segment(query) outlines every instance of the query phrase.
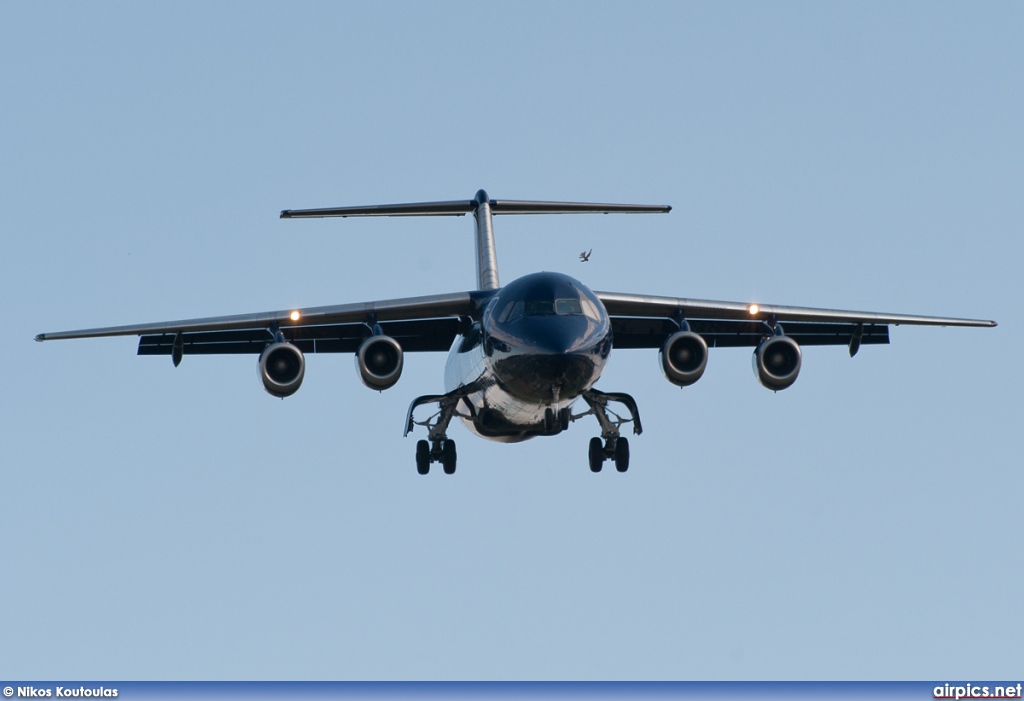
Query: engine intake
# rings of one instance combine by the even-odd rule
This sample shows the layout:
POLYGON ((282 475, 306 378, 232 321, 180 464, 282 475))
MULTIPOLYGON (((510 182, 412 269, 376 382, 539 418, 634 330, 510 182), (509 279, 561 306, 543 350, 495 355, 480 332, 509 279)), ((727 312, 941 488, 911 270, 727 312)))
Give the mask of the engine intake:
POLYGON ((259 371, 260 377, 267 392, 276 397, 283 398, 293 394, 300 388, 304 375, 304 357, 301 351, 295 346, 287 342, 277 342, 268 346, 261 354, 259 360, 259 371))
POLYGON ((708 356, 708 348, 706 342, 699 334, 689 331, 679 331, 668 338, 659 352, 659 356, 663 371, 667 379, 674 384, 681 387, 691 385, 701 378, 706 368, 708 356))
POLYGON ((777 335, 769 338, 760 344, 754 352, 753 357, 753 366, 755 374, 762 385, 774 391, 782 390, 789 387, 796 381, 801 367, 802 357, 801 350, 797 342, 785 335, 777 335))
POLYGON ((383 335, 376 335, 365 340, 359 348, 356 358, 356 362, 360 377, 364 384, 372 389, 381 390, 387 389, 395 385, 401 376, 403 365, 403 351, 400 344, 393 338, 383 335))

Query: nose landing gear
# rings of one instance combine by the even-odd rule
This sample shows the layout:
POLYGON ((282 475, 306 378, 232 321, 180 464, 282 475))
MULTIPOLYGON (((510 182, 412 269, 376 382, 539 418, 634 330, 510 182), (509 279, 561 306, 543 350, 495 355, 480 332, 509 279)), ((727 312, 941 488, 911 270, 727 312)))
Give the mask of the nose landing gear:
POLYGON ((546 435, 555 435, 568 429, 570 422, 573 418, 569 406, 556 411, 548 406, 545 410, 543 425, 543 433, 546 435))

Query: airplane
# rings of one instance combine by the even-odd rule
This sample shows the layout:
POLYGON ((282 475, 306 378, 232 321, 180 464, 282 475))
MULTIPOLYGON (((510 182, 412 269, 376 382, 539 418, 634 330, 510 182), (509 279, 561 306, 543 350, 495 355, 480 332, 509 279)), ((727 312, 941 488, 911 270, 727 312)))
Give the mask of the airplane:
POLYGON ((596 474, 608 460, 622 473, 629 468, 629 442, 620 429, 629 423, 635 436, 643 432, 637 403, 629 394, 595 389, 614 348, 657 349, 666 380, 682 388, 694 384, 704 374, 710 348, 751 347, 754 375, 765 388, 778 392, 794 385, 802 365, 802 346, 845 345, 851 357, 864 345, 889 343, 888 325, 995 327, 995 321, 824 309, 594 291, 565 273, 534 272, 500 286, 492 219, 497 215, 588 213, 668 213, 670 206, 536 201, 492 200, 483 189, 468 200, 281 211, 281 219, 378 216, 474 216, 477 268, 477 289, 407 298, 39 334, 35 341, 129 335, 140 336, 138 355, 170 355, 176 367, 187 354, 257 354, 259 375, 267 393, 283 399, 295 393, 303 383, 306 353, 352 353, 362 382, 378 392, 395 386, 402 374, 405 353, 448 350, 443 393, 419 396, 410 403, 405 422, 405 436, 421 425, 428 436, 416 443, 415 460, 418 474, 428 474, 432 463, 440 463, 446 475, 456 472, 456 442, 447 436, 451 421, 457 417, 473 435, 507 443, 560 434, 585 416, 595 416, 601 435, 590 439, 588 465, 596 474), (436 413, 417 421, 417 408, 436 404, 436 413), (583 412, 573 408, 582 399, 583 412))
POLYGON ((590 251, 582 252, 581 252, 579 257, 580 257, 581 262, 588 262, 591 254, 592 252, 592 248, 590 251))

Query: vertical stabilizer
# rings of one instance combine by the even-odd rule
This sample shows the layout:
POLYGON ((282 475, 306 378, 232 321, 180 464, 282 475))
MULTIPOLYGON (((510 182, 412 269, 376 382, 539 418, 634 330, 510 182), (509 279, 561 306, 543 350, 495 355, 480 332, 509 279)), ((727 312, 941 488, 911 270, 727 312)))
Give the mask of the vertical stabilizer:
POLYGON ((476 205, 474 214, 476 222, 476 244, 478 287, 482 290, 496 289, 500 287, 497 268, 496 248, 492 223, 492 212, 488 195, 482 188, 477 194, 474 201, 476 205))

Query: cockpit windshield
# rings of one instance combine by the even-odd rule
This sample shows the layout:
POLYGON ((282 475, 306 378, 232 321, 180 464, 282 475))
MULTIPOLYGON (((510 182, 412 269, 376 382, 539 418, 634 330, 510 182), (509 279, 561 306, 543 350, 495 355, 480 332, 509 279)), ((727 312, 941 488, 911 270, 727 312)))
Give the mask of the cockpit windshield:
POLYGON ((579 300, 574 298, 569 298, 565 299, 555 299, 554 308, 555 313, 560 315, 581 314, 583 313, 579 300))
POLYGON ((525 314, 528 316, 536 316, 550 314, 554 313, 554 302, 547 300, 528 300, 525 304, 525 314))
POLYGON ((510 301, 501 312, 497 320, 502 323, 514 321, 524 316, 561 315, 582 315, 584 312, 579 299, 571 298, 563 298, 552 300, 544 300, 510 301))

